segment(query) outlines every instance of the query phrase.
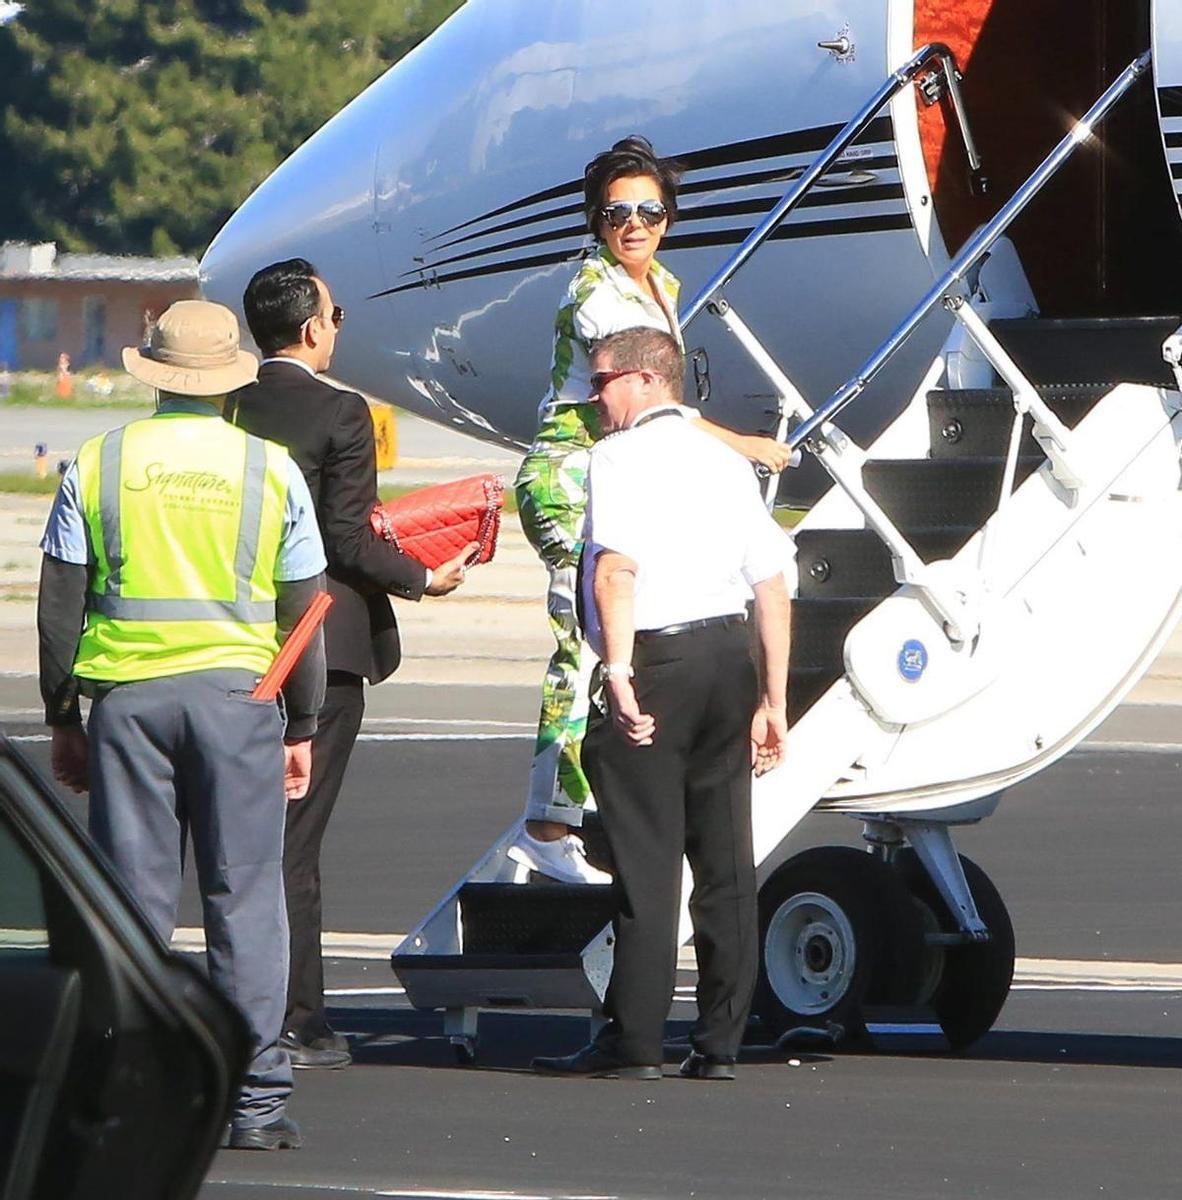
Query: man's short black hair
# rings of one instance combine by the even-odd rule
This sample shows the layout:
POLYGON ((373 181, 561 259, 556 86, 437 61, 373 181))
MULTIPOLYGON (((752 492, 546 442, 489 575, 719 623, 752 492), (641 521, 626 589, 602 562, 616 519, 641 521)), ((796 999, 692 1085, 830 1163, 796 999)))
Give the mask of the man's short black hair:
POLYGON ((263 355, 271 355, 282 349, 296 345, 300 340, 300 331, 305 322, 320 311, 320 296, 314 280, 318 273, 312 263, 302 258, 294 258, 266 266, 258 271, 249 282, 243 297, 244 314, 253 339, 263 355))

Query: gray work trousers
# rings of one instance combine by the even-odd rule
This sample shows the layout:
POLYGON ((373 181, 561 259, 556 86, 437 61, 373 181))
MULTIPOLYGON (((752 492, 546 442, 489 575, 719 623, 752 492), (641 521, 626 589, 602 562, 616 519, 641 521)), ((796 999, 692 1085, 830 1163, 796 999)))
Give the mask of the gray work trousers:
POLYGON ((191 837, 202 899, 210 979, 240 1010, 249 1025, 253 1054, 233 1113, 236 1126, 264 1125, 282 1114, 293 1083, 288 1055, 277 1045, 285 1010, 289 938, 282 878, 284 814, 282 723, 276 704, 248 698, 257 676, 243 670, 210 670, 114 686, 97 696, 89 718, 90 830, 160 937, 167 943, 175 929, 186 837, 191 837))

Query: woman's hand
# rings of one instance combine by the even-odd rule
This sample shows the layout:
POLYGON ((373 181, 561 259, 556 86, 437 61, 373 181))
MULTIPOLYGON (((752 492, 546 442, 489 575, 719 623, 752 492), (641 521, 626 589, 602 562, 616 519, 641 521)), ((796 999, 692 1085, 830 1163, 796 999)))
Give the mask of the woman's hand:
POLYGON ((741 435, 739 451, 753 463, 764 466, 773 474, 779 474, 793 464, 795 453, 786 445, 769 436, 763 435, 741 435))

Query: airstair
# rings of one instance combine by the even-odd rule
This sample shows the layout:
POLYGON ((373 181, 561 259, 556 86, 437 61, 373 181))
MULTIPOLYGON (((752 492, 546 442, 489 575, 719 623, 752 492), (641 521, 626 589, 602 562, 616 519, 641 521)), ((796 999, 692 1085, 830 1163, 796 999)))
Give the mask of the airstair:
MULTIPOLYGON (((1005 790, 1064 756, 1109 714, 1154 659, 1182 612, 1182 414, 1182 318, 1052 321, 1039 318, 1005 229, 1150 65, 1149 53, 1130 65, 992 221, 974 235, 899 328, 846 385, 814 412, 721 294, 725 284, 899 90, 940 70, 962 119, 952 55, 935 45, 922 50, 854 117, 688 308, 683 324, 709 309, 741 343, 780 396, 780 437, 815 454, 835 482, 796 529, 798 588, 793 606, 786 766, 754 782, 753 827, 757 863, 765 861, 806 813, 844 813, 862 822, 868 852, 825 846, 794 856, 769 874, 760 891, 762 963, 754 1010, 768 1039, 805 1031, 857 1038, 878 1008, 930 1013, 955 1049, 988 1031, 1005 1001, 1014 971, 1014 933, 1003 902, 984 870, 955 851, 953 830, 991 815, 1005 790), (941 305, 955 317, 954 332, 899 418, 865 451, 833 423, 931 311, 941 305)), ((508 831, 394 952, 391 962, 416 1007, 445 1009, 445 1027, 462 1061, 475 1055, 478 1011, 486 1007, 599 1009, 611 970, 613 889, 531 882, 507 855, 520 824, 508 831)), ((591 860, 608 867, 592 823, 588 839, 591 860)), ((981 168, 961 120, 971 171, 981 168)))

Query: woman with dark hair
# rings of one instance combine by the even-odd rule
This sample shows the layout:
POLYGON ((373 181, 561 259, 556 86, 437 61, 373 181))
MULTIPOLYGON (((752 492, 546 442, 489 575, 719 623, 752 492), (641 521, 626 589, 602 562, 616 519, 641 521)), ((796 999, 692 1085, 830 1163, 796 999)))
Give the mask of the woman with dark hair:
MULTIPOLYGON (((539 408, 539 430, 515 480, 518 505, 524 532, 549 569, 548 616, 557 644, 546 675, 522 833, 509 855, 532 869, 563 882, 609 883, 611 877, 587 863, 577 835, 590 789, 579 758, 587 717, 589 684, 596 657, 582 642, 576 618, 576 571, 581 550, 589 449, 600 435, 597 407, 590 399, 589 350, 596 340, 630 327, 646 326, 668 331, 682 344, 677 316, 678 280, 654 258, 662 239, 677 217, 678 164, 658 157, 647 140, 634 135, 617 142, 587 165, 583 179, 587 227, 599 243, 572 280, 556 318, 550 386, 539 408)), ((694 409, 684 408, 681 413, 746 457, 777 472, 789 465, 789 449, 772 438, 738 434, 703 420, 694 409)))

